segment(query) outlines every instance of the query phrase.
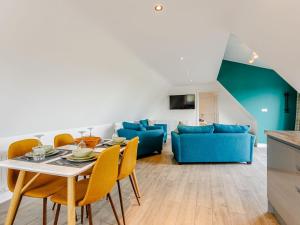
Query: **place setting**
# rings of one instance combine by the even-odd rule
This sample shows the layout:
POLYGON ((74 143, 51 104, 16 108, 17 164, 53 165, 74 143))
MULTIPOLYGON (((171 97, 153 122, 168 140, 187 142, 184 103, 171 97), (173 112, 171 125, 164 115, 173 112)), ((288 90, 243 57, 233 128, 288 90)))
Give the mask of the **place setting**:
POLYGON ((89 148, 82 148, 78 147, 77 149, 71 152, 71 154, 61 157, 58 159, 54 161, 52 161, 46 164, 65 166, 81 168, 89 164, 97 159, 97 154, 93 149, 89 148))
POLYGON ((48 161, 57 157, 69 154, 70 152, 69 150, 57 149, 53 148, 53 146, 51 145, 43 145, 35 147, 34 148, 33 146, 32 151, 28 152, 22 156, 16 157, 15 160, 24 161, 28 161, 32 162, 39 163, 43 162, 48 161))

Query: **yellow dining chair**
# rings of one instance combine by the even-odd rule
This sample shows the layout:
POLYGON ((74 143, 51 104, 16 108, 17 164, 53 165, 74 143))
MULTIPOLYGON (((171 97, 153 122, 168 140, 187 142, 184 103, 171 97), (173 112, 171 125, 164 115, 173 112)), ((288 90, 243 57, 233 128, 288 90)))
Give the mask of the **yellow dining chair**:
POLYGON ((66 145, 74 144, 75 142, 75 141, 72 135, 66 133, 64 134, 60 134, 55 136, 54 139, 54 147, 56 148, 66 145))
MULTIPOLYGON (((25 177, 24 183, 23 183, 25 190, 22 191, 20 199, 18 203, 16 212, 13 216, 12 223, 14 222, 16 215, 18 209, 21 202, 22 196, 37 198, 43 198, 43 225, 47 225, 47 198, 58 191, 66 185, 66 179, 55 176, 40 174, 30 172, 26 172, 25 177)), ((31 151, 33 147, 39 146, 40 141, 36 139, 26 139, 22 140, 13 143, 9 146, 8 153, 8 159, 10 159, 24 155, 26 153, 31 151)), ((15 188, 19 173, 19 171, 17 170, 8 169, 7 178, 7 182, 9 190, 13 192, 15 188)))
POLYGON ((121 189, 120 180, 124 179, 128 176, 138 203, 140 205, 139 197, 135 186, 133 180, 132 175, 136 166, 137 156, 137 152, 138 144, 139 140, 137 136, 127 143, 127 145, 123 153, 119 167, 119 172, 117 181, 118 187, 119 196, 122 214, 123 220, 124 225, 126 224, 125 221, 125 216, 123 204, 122 194, 121 189))
MULTIPOLYGON (((82 180, 76 182, 75 187, 75 203, 77 207, 87 206, 88 212, 89 224, 92 225, 92 215, 91 204, 101 199, 106 196, 109 200, 114 214, 117 221, 118 225, 120 224, 110 193, 112 189, 116 183, 118 174, 118 163, 120 151, 120 146, 114 146, 107 149, 100 153, 96 162, 93 168, 90 178, 82 180)), ((54 224, 56 225, 58 221, 61 205, 67 205, 67 187, 59 191, 51 197, 51 201, 58 204, 55 217, 54 224)))

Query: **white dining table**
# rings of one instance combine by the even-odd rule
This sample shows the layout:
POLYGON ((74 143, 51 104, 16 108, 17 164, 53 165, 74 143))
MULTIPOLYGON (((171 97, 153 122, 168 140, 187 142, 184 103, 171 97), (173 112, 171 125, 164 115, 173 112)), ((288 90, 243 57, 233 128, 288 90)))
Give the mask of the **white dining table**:
MULTIPOLYGON (((56 165, 49 164, 49 163, 58 159, 63 156, 58 156, 47 161, 39 162, 22 161, 14 159, 10 159, 2 161, 0 161, 0 167, 11 169, 18 170, 20 171, 18 177, 10 204, 5 221, 5 225, 12 225, 14 216, 16 212, 18 204, 22 195, 27 187, 41 174, 45 174, 58 176, 67 178, 67 205, 68 225, 75 225, 76 221, 75 204, 75 187, 76 177, 85 171, 89 169, 94 166, 95 160, 80 168, 68 166, 56 165), (29 181, 25 185, 24 183, 26 172, 33 172, 37 174, 29 181)), ((68 146, 63 146, 57 149, 70 150, 74 150, 74 146, 70 145, 66 145, 68 146)), ((94 152, 99 153, 107 148, 95 148, 94 152)), ((121 147, 121 152, 124 151, 125 147, 121 147)))

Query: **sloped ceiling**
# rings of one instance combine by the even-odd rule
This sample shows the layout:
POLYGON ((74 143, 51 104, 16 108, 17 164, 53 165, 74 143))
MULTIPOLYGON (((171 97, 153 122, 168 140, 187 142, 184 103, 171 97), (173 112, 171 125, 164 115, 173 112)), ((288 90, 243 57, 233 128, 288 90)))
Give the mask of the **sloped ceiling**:
POLYGON ((87 2, 72 2, 72 5, 77 4, 77 10, 84 13, 91 18, 91 21, 97 22, 99 26, 104 27, 116 37, 123 42, 143 60, 162 75, 168 79, 171 84, 176 85, 184 85, 192 83, 204 83, 215 81, 219 70, 226 46, 229 32, 224 29, 225 10, 213 1, 194 1, 190 0, 182 1, 168 1, 162 2, 165 7, 163 12, 158 13, 153 10, 156 1, 149 0, 105 1, 105 5, 102 1, 94 0, 87 2), (183 60, 179 59, 183 56, 183 60))
MULTIPOLYGON (((115 38, 122 42, 143 61, 165 78, 173 85, 194 85, 198 83, 206 83, 215 81, 224 55, 229 35, 232 33, 250 48, 257 52, 265 64, 274 69, 288 81, 291 85, 300 91, 300 70, 299 66, 300 50, 299 40, 300 14, 300 2, 296 0, 277 1, 271 0, 255 0, 251 1, 229 0, 225 1, 209 0, 175 0, 171 1, 165 0, 160 1, 148 0, 126 0, 122 1, 112 0, 108 1, 98 0, 83 1, 65 0, 63 1, 56 1, 58 6, 75 12, 89 19, 93 23, 112 34, 115 38), (164 11, 159 13, 153 11, 153 7, 158 2, 164 4, 164 11)), ((33 2, 38 0, 26 0, 33 2)), ((5 9, 0 10, 5 13, 5 9)))
POLYGON ((253 50, 249 48, 246 44, 241 42, 236 36, 231 34, 228 40, 228 41, 224 56, 224 60, 226 60, 240 63, 264 68, 269 68, 269 66, 263 62, 263 61, 260 57, 256 59, 255 59, 253 63, 249 63, 249 60, 253 58, 253 50))

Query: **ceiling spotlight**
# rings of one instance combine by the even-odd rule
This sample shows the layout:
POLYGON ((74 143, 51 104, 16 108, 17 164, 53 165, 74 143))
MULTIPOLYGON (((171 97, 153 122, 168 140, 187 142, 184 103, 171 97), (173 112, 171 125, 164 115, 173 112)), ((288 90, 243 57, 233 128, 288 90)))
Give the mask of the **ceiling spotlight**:
POLYGON ((184 57, 180 57, 180 61, 183 61, 184 59, 184 57))
POLYGON ((160 12, 163 10, 163 5, 161 4, 156 4, 154 7, 155 11, 160 12))
POLYGON ((192 78, 191 80, 190 78, 190 82, 193 82, 192 78))
POLYGON ((250 59, 249 62, 249 64, 253 64, 254 63, 254 59, 250 59))

